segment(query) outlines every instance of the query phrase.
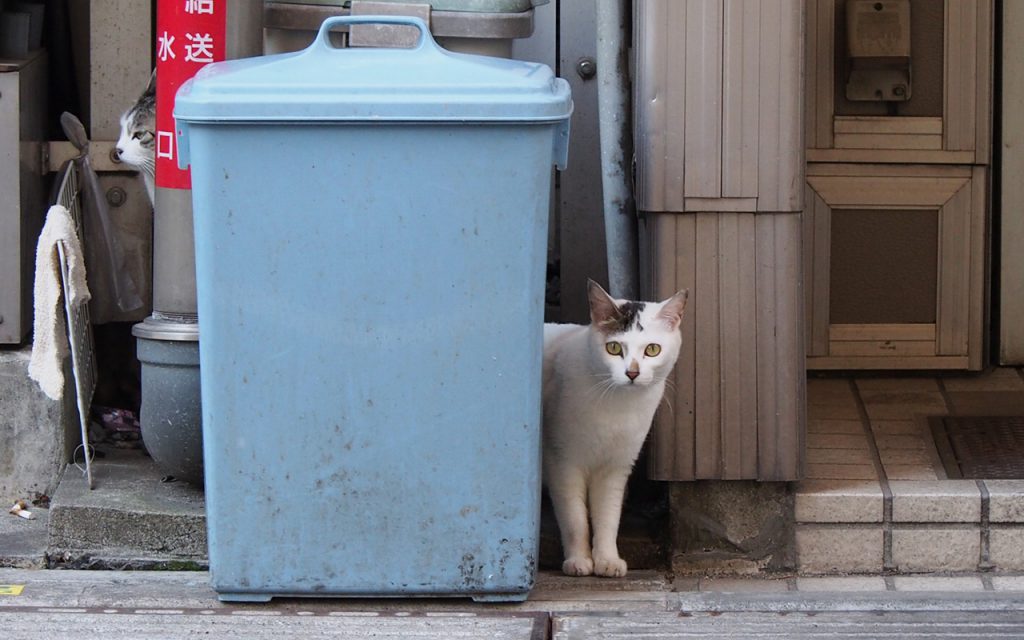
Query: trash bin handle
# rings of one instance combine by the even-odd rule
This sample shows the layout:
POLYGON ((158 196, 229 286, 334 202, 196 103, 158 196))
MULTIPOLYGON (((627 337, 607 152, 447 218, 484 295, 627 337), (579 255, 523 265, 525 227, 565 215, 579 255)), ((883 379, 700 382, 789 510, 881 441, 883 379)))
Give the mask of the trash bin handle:
POLYGON ((321 47, 331 49, 341 49, 332 45, 329 38, 329 33, 332 28, 341 25, 370 24, 386 24, 416 27, 420 33, 419 37, 412 50, 432 49, 438 51, 444 51, 433 38, 428 26, 423 19, 413 16, 389 15, 361 15, 355 16, 349 15, 347 16, 334 16, 326 18, 321 25, 315 42, 321 47))

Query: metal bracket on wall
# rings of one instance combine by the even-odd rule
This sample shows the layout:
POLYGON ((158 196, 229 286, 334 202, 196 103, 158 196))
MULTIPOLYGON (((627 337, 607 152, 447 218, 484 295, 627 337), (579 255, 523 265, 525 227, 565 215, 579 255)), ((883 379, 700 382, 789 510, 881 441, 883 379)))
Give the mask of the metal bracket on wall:
MULTIPOLYGON (((89 141, 89 157, 92 168, 98 172, 123 172, 136 170, 116 159, 116 141, 89 141)), ((44 173, 57 172, 69 160, 78 157, 79 151, 73 144, 67 141, 49 141, 41 146, 41 165, 44 173)))

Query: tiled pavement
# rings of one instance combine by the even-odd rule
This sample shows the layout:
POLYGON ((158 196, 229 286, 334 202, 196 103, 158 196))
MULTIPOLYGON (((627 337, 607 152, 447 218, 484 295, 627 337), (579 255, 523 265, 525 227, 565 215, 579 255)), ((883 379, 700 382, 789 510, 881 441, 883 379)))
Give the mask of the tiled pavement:
POLYGON ((808 478, 796 487, 796 542, 800 574, 888 573, 893 574, 1024 570, 1024 480, 948 480, 930 434, 927 417, 951 415, 1024 415, 1024 371, 1012 368, 998 368, 978 375, 884 378, 811 378, 808 383, 808 478))

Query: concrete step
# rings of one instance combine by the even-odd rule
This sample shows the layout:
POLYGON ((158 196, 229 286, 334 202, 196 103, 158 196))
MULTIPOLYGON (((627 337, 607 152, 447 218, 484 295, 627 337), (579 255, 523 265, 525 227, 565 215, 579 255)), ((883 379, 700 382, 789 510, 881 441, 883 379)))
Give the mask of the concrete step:
POLYGON ((78 568, 202 568, 207 562, 204 495, 200 489, 183 482, 165 482, 163 473, 143 451, 109 448, 92 465, 95 488, 91 491, 75 467, 69 466, 52 497, 49 516, 48 554, 51 565, 78 568))
POLYGON ((0 567, 7 567, 33 569, 44 568, 46 564, 48 509, 30 507, 31 512, 35 515, 35 519, 29 520, 7 514, 6 511, 11 505, 4 504, 0 516, 0 567))
MULTIPOLYGON (((68 467, 52 499, 49 516, 49 538, 46 544, 50 565, 68 568, 123 569, 204 568, 208 562, 205 522, 205 496, 200 489, 184 482, 164 482, 164 472, 140 450, 124 450, 108 447, 92 466, 96 489, 89 490, 84 479, 74 466, 68 467)), ((632 569, 660 569, 666 565, 664 543, 651 536, 651 523, 641 517, 623 518, 619 541, 620 551, 632 569)), ((543 509, 540 548, 540 568, 557 568, 561 567, 561 552, 553 513, 546 500, 543 509)), ((29 566, 22 563, 5 563, 3 532, 0 528, 0 566, 29 566)))

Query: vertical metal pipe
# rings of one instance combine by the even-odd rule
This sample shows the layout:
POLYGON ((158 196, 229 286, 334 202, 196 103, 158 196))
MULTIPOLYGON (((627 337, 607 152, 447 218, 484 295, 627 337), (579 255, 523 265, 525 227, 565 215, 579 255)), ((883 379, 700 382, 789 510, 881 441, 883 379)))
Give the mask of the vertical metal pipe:
MULTIPOLYGON (((153 308, 155 318, 177 322, 196 322, 197 314, 193 225, 191 190, 157 187, 155 191, 153 245, 153 308)), ((229 0, 223 5, 226 9, 226 26, 224 48, 225 60, 259 55, 262 51, 262 3, 249 0, 229 0)))
POLYGON ((603 202, 610 292, 614 297, 636 299, 638 292, 637 228, 634 203, 631 191, 631 161, 630 94, 628 78, 626 0, 597 0, 597 56, 598 110, 603 202))
MULTIPOLYGON (((181 174, 170 172, 159 175, 154 195, 153 260, 153 315, 133 327, 142 369, 142 403, 140 415, 142 434, 152 458, 165 472, 198 485, 204 481, 199 356, 199 329, 197 308, 192 196, 187 180, 181 180, 181 174)), ((227 0, 222 2, 185 4, 181 1, 176 10, 223 17, 224 23, 214 25, 223 42, 211 41, 213 59, 229 59, 259 55, 262 50, 262 3, 249 0, 227 0)), ((181 46, 186 38, 200 37, 204 31, 182 33, 174 28, 182 25, 167 25, 172 31, 162 42, 170 50, 172 34, 181 46)), ((180 73, 162 75, 166 81, 163 86, 170 90, 159 98, 172 104, 180 73)), ((160 16, 180 17, 171 4, 180 0, 159 0, 160 16)), ((161 106, 158 111, 158 128, 163 114, 169 115, 161 106)), ((185 51, 178 49, 177 55, 185 56, 185 51)), ((207 32, 202 40, 208 40, 212 37, 207 32)), ((162 126, 174 129, 165 122, 162 126)))

